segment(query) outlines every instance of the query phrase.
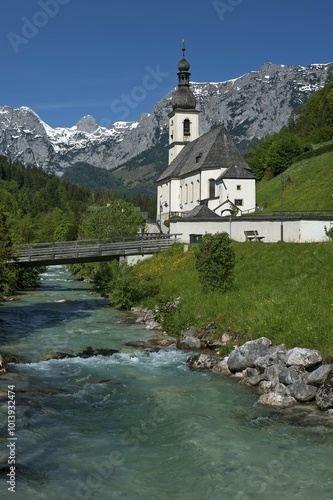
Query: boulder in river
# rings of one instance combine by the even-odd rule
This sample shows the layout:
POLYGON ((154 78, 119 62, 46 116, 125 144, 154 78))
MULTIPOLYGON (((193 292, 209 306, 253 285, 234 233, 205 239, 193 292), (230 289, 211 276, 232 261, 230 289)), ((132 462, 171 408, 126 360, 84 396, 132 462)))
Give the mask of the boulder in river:
POLYGON ((284 395, 273 392, 268 392, 270 393, 265 393, 260 396, 257 402, 266 406, 281 408, 286 408, 295 404, 296 404, 296 399, 293 397, 289 395, 284 395))
POLYGON ((306 368, 310 368, 319 365, 322 361, 322 357, 319 351, 309 349, 305 348, 300 348, 296 347, 289 350, 286 355, 286 366, 290 366, 294 365, 303 366, 306 368))
POLYGON ((91 347, 87 347, 85 350, 77 354, 77 356, 83 358, 87 358, 100 355, 103 356, 111 356, 114 354, 119 352, 119 350, 113 349, 108 349, 100 348, 94 349, 91 347))
POLYGON ((58 351, 56 352, 51 354, 47 356, 47 359, 61 359, 72 358, 76 356, 68 353, 58 351))
POLYGON ((273 346, 269 347, 268 352, 266 355, 258 357, 255 363, 256 368, 261 372, 265 370, 269 366, 279 364, 283 364, 285 361, 287 350, 286 346, 283 344, 279 344, 281 345, 273 346))
POLYGON ((199 354, 197 355, 191 356, 187 361, 190 366, 194 368, 205 369, 211 369, 216 366, 217 362, 217 359, 207 354, 199 354))
POLYGON ((317 390, 317 388, 313 386, 300 382, 289 385, 288 387, 290 391, 290 394, 299 402, 308 402, 314 400, 317 390))
POLYGON ((333 408, 333 375, 332 374, 324 384, 320 386, 316 393, 316 403, 319 409, 322 410, 329 410, 333 408))
POLYGON ((183 330, 179 338, 178 339, 176 344, 177 348, 182 349, 200 349, 201 347, 201 343, 200 339, 195 336, 195 329, 193 328, 188 328, 185 330, 183 330))
POLYGON ((305 382, 306 376, 306 372, 304 366, 300 365, 301 366, 293 366, 285 367, 280 373, 279 378, 280 382, 286 385, 300 383, 305 382))
POLYGON ((261 338, 251 341, 245 343, 231 352, 228 359, 228 367, 231 372, 239 372, 243 370, 248 367, 255 367, 255 363, 258 358, 267 355, 272 344, 271 340, 265 337, 261 337, 261 338))
POLYGON ((323 384, 327 381, 331 374, 333 374, 333 365, 331 364, 324 364, 309 374, 307 378, 307 383, 313 385, 318 386, 323 384))
POLYGON ((0 373, 6 373, 8 370, 8 364, 11 363, 15 363, 19 362, 19 360, 16 356, 8 354, 0 353, 0 373))
POLYGON ((91 347, 87 347, 86 349, 81 352, 80 352, 75 355, 63 352, 56 352, 47 356, 47 359, 61 359, 79 357, 83 358, 87 358, 100 355, 103 356, 111 356, 114 354, 119 352, 120 351, 114 349, 110 349, 98 348, 94 349, 91 347))

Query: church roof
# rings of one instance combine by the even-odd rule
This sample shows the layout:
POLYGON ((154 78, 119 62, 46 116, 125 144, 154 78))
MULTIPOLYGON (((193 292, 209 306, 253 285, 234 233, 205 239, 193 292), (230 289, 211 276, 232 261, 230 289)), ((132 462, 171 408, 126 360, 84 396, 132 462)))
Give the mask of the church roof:
POLYGON ((237 174, 236 178, 253 178, 249 167, 238 150, 232 138, 223 125, 220 125, 186 145, 156 181, 159 182, 172 178, 183 177, 200 170, 217 169, 228 169, 230 173, 224 172, 232 179, 237 174), (248 175, 252 177, 244 177, 248 175))
POLYGON ((184 216, 184 218, 188 219, 203 220, 220 219, 221 217, 217 214, 211 210, 205 205, 198 205, 184 216))
POLYGON ((255 179, 249 167, 247 167, 235 165, 230 167, 216 179, 216 184, 223 182, 223 179, 255 179))

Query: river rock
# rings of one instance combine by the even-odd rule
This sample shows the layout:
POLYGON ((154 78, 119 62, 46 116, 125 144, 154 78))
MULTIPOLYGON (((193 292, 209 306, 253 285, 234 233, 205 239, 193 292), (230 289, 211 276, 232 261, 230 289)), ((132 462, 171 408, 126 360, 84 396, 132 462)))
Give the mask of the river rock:
POLYGON ((0 354, 0 373, 5 373, 7 370, 7 363, 4 355, 2 354, 0 354))
POLYGON ((205 341, 205 340, 209 339, 210 336, 215 335, 217 334, 218 330, 217 324, 214 322, 210 322, 204 329, 203 333, 200 336, 201 339, 205 341))
POLYGON ((162 330, 162 328, 161 324, 157 321, 151 321, 149 322, 145 322, 147 331, 148 330, 162 330))
POLYGON ((201 347, 201 343, 200 339, 195 336, 195 329, 196 328, 192 327, 182 331, 180 336, 176 344, 177 348, 182 349, 200 349, 201 347))
POLYGON ((126 346, 131 347, 144 349, 150 346, 148 342, 146 341, 137 340, 135 341, 129 341, 125 343, 126 346))
POLYGON ((267 366, 263 374, 266 380, 273 382, 273 384, 277 384, 280 382, 279 377, 281 370, 281 366, 277 364, 273 364, 275 365, 271 365, 267 366))
POLYGON ((119 353, 119 350, 111 349, 102 349, 104 348, 98 349, 94 349, 91 347, 87 347, 85 350, 77 354, 77 356, 83 358, 87 358, 101 355, 102 356, 111 356, 116 353, 119 353))
POLYGON ((282 364, 286 363, 285 362, 287 350, 286 345, 282 344, 275 346, 271 346, 268 351, 268 354, 264 356, 261 356, 256 360, 255 365, 258 370, 262 372, 269 366, 273 365, 282 364))
POLYGON ((171 345, 175 344, 176 340, 177 339, 171 338, 167 338, 163 339, 157 338, 155 339, 148 339, 148 344, 152 346, 167 347, 171 346, 171 345))
POLYGON ((135 323, 138 324, 142 324, 146 321, 144 321, 144 316, 140 316, 136 319, 135 323))
POLYGON ((259 398, 258 402, 266 406, 276 407, 281 408, 286 408, 293 405, 297 402, 295 398, 290 394, 289 388, 285 387, 284 385, 280 383, 276 384, 276 385, 272 382, 274 388, 273 391, 263 393, 259 398))
POLYGON ((217 324, 214 322, 210 322, 204 329, 204 331, 197 337, 209 348, 215 348, 223 344, 216 339, 218 330, 217 324))
POLYGON ((160 324, 157 320, 157 316, 151 311, 149 311, 144 317, 144 322, 146 325, 146 329, 151 330, 161 330, 162 328, 160 324))
POLYGON ((251 386, 255 386, 262 382, 264 379, 265 381, 265 375, 263 374, 257 374, 259 375, 255 375, 248 377, 244 377, 242 381, 243 384, 246 385, 251 386))
POLYGON ((304 348, 300 348, 296 347, 287 351, 286 360, 286 365, 289 366, 295 365, 302 366, 308 368, 319 365, 322 361, 322 357, 319 351, 304 348))
POLYGON ((271 381, 262 380, 258 385, 257 392, 260 394, 266 393, 273 392, 274 388, 274 383, 271 381))
POLYGON ((293 366, 287 367, 280 372, 279 378, 280 382, 286 385, 305 382, 306 376, 306 372, 304 366, 300 365, 302 366, 293 366))
POLYGON ((296 399, 293 397, 289 395, 285 395, 279 394, 275 392, 269 392, 261 395, 258 400, 258 403, 262 404, 266 406, 282 408, 286 408, 295 404, 296 404, 296 399))
POLYGON ((215 373, 226 375, 230 375, 231 373, 228 367, 228 358, 226 357, 216 363, 213 368, 212 371, 215 373))
POLYGON ((6 373, 8 370, 8 364, 11 363, 17 363, 19 362, 19 358, 13 355, 9 354, 0 353, 0 373, 6 373))
POLYGON ((317 388, 313 386, 301 382, 297 382, 288 386, 291 395, 299 402, 308 402, 314 400, 317 390, 317 388))
POLYGON ((260 338, 252 341, 248 341, 230 353, 228 360, 228 367, 231 372, 238 372, 243 370, 248 367, 255 367, 255 363, 258 358, 267 355, 270 348, 272 344, 271 340, 265 337, 260 338))
POLYGON ((195 355, 190 357, 187 361, 190 366, 194 368, 203 369, 211 369, 217 364, 217 360, 211 356, 210 356, 206 354, 198 354, 200 355, 195 355))
POLYGON ((248 378, 259 375, 261 373, 255 368, 249 367, 244 370, 243 369, 243 373, 244 377, 248 377, 248 378))
POLYGON ((320 386, 316 393, 316 403, 319 409, 322 410, 328 410, 333 408, 333 377, 331 374, 328 379, 324 384, 320 386))
POLYGON ((63 359, 76 357, 73 355, 68 353, 62 352, 54 352, 56 353, 49 354, 47 357, 48 360, 54 359, 58 360, 63 359))
POLYGON ((321 366, 309 374, 307 378, 307 383, 313 385, 318 386, 323 384, 327 381, 329 377, 333 372, 333 365, 329 364, 326 364, 321 366))

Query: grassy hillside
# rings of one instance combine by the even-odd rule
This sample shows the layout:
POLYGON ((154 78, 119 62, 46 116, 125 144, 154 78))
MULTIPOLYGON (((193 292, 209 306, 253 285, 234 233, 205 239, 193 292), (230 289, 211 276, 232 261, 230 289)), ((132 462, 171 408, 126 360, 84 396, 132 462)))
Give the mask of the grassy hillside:
POLYGON ((319 211, 328 211, 333 212, 333 152, 329 152, 318 156, 303 159, 293 164, 282 174, 269 180, 263 178, 257 185, 257 204, 262 210, 259 214, 280 210, 281 196, 281 175, 284 184, 283 195, 283 210, 297 212, 308 212, 313 213, 319 211), (289 175, 291 182, 285 182, 289 175))
POLYGON ((233 247, 236 253, 235 284, 234 289, 226 293, 202 293, 195 266, 194 253, 197 245, 191 245, 189 251, 184 253, 182 245, 176 245, 171 249, 140 263, 136 267, 137 278, 150 277, 160 284, 159 295, 147 301, 146 305, 152 307, 160 300, 174 300, 181 296, 180 306, 166 316, 164 326, 169 332, 177 335, 184 328, 194 325, 201 329, 211 321, 217 321, 220 334, 224 331, 231 332, 241 342, 267 335, 275 343, 284 343, 290 348, 296 346, 319 349, 325 357, 333 357, 333 311, 332 296, 333 288, 331 275, 333 254, 333 243, 303 244, 278 243, 274 244, 239 243, 233 242, 233 247))

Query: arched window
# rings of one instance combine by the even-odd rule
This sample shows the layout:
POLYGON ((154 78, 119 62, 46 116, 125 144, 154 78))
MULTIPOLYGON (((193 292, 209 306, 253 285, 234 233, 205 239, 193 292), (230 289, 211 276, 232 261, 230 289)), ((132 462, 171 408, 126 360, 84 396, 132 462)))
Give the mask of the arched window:
POLYGON ((185 119, 183 123, 184 135, 185 136, 190 136, 190 121, 189 119, 185 119))
POLYGON ((215 180, 213 179, 209 179, 209 197, 210 199, 215 198, 215 180))
POLYGON ((185 204, 189 203, 188 202, 188 184, 185 184, 185 204))

